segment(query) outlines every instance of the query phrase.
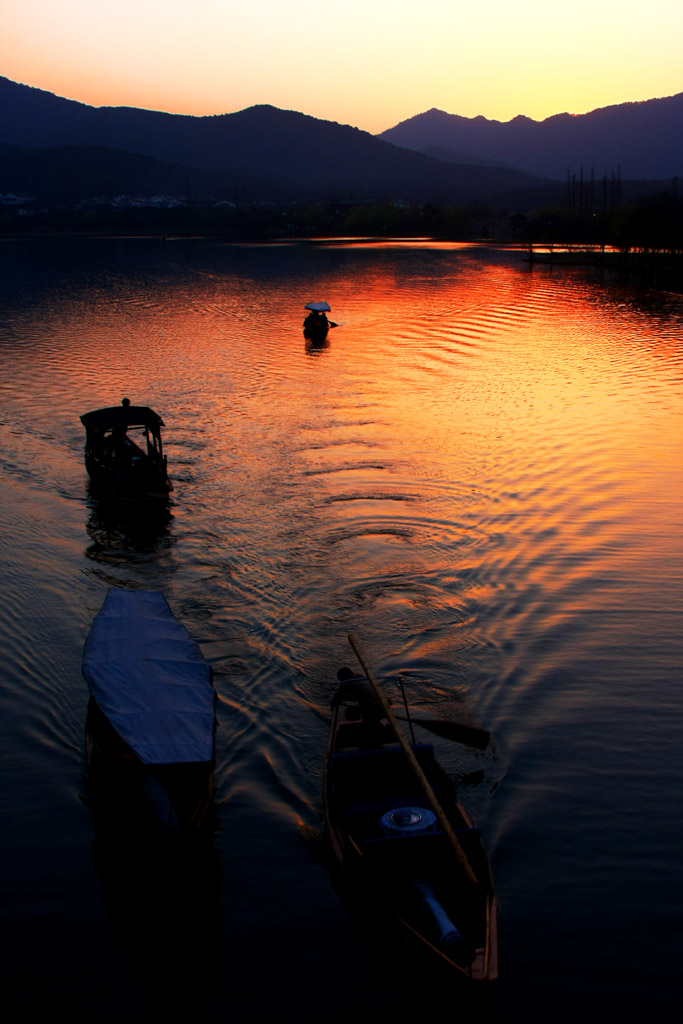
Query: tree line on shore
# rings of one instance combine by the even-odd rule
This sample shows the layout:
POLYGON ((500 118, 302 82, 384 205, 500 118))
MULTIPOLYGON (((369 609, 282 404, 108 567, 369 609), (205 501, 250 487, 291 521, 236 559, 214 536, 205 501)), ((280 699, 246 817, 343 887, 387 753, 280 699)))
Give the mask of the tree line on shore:
POLYGON ((464 205, 356 202, 335 202, 304 204, 204 205, 200 203, 187 203, 165 208, 131 205, 117 208, 104 204, 72 208, 56 205, 35 211, 0 205, 0 230, 3 234, 28 233, 88 233, 107 234, 204 235, 233 240, 276 238, 354 236, 428 237, 458 241, 486 238, 503 242, 604 246, 615 247, 624 251, 657 251, 680 254, 683 249, 683 202, 675 179, 667 190, 624 203, 614 188, 609 202, 577 201, 577 191, 569 188, 566 201, 521 214, 498 208, 488 201, 473 201, 464 205))

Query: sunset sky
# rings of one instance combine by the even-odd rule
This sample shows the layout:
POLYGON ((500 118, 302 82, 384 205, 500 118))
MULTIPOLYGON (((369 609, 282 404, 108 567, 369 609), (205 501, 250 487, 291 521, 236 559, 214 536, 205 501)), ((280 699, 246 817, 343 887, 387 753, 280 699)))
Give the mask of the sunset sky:
POLYGON ((475 4, 451 0, 255 0, 21 0, 0 0, 0 76, 93 105, 124 105, 200 115, 229 113, 261 102, 378 132, 432 107, 471 117, 478 115, 505 121, 520 113, 539 120, 559 112, 581 113, 606 105, 671 95, 683 90, 683 3, 679 0, 576 0, 565 4, 536 0, 480 0, 475 4))

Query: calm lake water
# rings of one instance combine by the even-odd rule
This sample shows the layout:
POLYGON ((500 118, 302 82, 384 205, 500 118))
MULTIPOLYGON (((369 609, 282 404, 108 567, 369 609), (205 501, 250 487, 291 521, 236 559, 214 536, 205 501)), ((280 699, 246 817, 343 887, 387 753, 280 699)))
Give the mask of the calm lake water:
POLYGON ((321 829, 321 783, 329 705, 339 666, 355 662, 345 636, 357 633, 379 672, 402 672, 413 702, 433 716, 483 723, 494 739, 485 753, 434 740, 490 850, 500 903, 500 981, 481 1009, 482 1020, 515 1013, 607 1019, 627 1009, 664 1013, 679 1004, 682 902, 682 579, 681 512, 683 297, 586 270, 528 266, 521 253, 425 243, 243 246, 133 239, 0 242, 0 442, 2 862, 5 997, 18 997, 23 1010, 87 1011, 102 1019, 143 1016, 189 1004, 236 1020, 369 1018, 403 1019, 462 1006, 460 993, 348 915, 330 884, 321 829), (109 586, 161 590, 213 664, 219 697, 214 845, 187 863, 133 843, 124 852, 98 827, 85 773, 83 739, 87 692, 80 670, 83 642, 109 586), (162 414, 174 498, 167 518, 146 524, 110 516, 90 498, 79 415, 126 396, 162 414), (328 299, 339 325, 320 348, 307 347, 301 329, 305 301, 328 299))

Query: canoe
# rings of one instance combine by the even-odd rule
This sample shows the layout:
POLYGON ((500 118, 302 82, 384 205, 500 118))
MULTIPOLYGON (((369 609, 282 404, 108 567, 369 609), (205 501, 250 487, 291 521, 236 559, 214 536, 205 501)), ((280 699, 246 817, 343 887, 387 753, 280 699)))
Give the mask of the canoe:
POLYGON ((144 502, 155 501, 167 501, 173 487, 167 473, 167 461, 163 451, 161 429, 164 425, 162 418, 148 406, 133 406, 125 397, 120 406, 108 407, 86 413, 80 417, 86 431, 85 460, 86 469, 95 488, 108 496, 124 501, 144 502), (138 429, 142 432, 143 444, 136 444, 127 432, 138 429))
POLYGON ((471 981, 493 981, 497 976, 497 912, 493 878, 481 836, 457 798, 455 787, 436 761, 432 743, 408 743, 376 678, 365 676, 345 678, 333 699, 333 714, 325 766, 324 797, 326 829, 343 888, 353 903, 379 920, 386 920, 444 965, 471 981))
POLYGON ((212 671, 196 643, 175 616, 161 593, 110 589, 92 625, 84 648, 83 671, 90 693, 86 727, 86 752, 93 790, 121 808, 152 815, 173 831, 186 832, 200 828, 212 800, 215 759, 215 694, 212 671))

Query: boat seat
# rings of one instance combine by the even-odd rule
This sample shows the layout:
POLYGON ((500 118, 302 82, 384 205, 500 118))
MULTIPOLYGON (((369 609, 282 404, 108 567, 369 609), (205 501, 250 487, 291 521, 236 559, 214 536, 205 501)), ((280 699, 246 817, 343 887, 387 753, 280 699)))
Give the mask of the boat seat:
MULTIPOLYGON (((419 833, 412 835, 384 835, 368 838, 366 842, 375 844, 387 842, 392 843, 414 843, 427 841, 432 843, 434 838, 446 835, 441 829, 435 829, 428 832, 419 833)), ((452 829, 455 836, 460 840, 464 837, 481 838, 481 829, 477 827, 470 828, 452 829)))
MULTIPOLYGON (((353 749, 333 752, 331 756, 332 763, 350 760, 362 760, 369 761, 401 758, 405 756, 397 743, 391 746, 367 749, 353 749)), ((419 762, 434 760, 433 743, 421 743, 411 746, 419 762)))
MULTIPOLYGON (((408 864, 417 870, 427 865, 436 870, 452 862, 453 852, 444 832, 440 830, 412 835, 388 836, 377 834, 360 837, 361 848, 370 861, 385 866, 387 870, 393 866, 400 866, 403 871, 408 864)), ((453 829, 456 837, 470 863, 478 864, 481 853, 480 828, 469 829, 453 829)))
MULTIPOLYGON (((394 807, 414 805, 423 806, 426 798, 402 750, 397 746, 364 750, 339 751, 331 755, 329 770, 330 787, 336 803, 348 813, 370 813, 375 810, 381 813, 394 807)), ((413 746, 416 758, 438 792, 441 787, 438 779, 434 779, 435 760, 433 745, 426 743, 413 746)))
MULTIPOLYGON (((348 789, 352 794, 356 794, 375 790, 378 797, 388 792, 404 789, 413 790, 415 785, 413 773, 400 746, 390 746, 380 748, 347 750, 332 753, 330 761, 330 774, 335 783, 348 789), (401 787, 401 780, 405 781, 401 787)), ((413 751, 421 767, 426 771, 435 764, 433 745, 428 743, 414 745, 413 751)))
POLYGON ((429 807, 423 793, 417 792, 407 795, 389 796, 381 799, 360 801, 347 804, 341 804, 341 812, 350 816, 374 816, 378 819, 386 812, 399 807, 429 807))

